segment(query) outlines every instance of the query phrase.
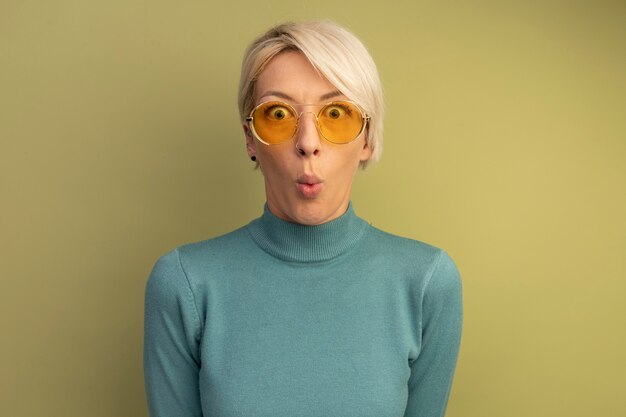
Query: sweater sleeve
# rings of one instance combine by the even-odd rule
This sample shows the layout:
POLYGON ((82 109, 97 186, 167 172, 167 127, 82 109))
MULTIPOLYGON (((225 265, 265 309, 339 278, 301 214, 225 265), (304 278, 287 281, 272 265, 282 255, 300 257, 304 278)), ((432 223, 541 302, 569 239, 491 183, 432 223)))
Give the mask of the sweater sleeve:
POLYGON ((410 365, 411 373, 408 383, 408 400, 404 417, 442 417, 445 413, 457 360, 461 336, 462 318, 462 289, 460 275, 453 261, 446 252, 441 251, 430 278, 425 284, 422 301, 422 342, 419 355, 410 365))
POLYGON ((201 323, 191 288, 181 264, 178 251, 174 250, 160 258, 153 269, 147 283, 145 293, 144 344, 144 378, 150 417, 183 417, 202 416, 199 389, 201 323))

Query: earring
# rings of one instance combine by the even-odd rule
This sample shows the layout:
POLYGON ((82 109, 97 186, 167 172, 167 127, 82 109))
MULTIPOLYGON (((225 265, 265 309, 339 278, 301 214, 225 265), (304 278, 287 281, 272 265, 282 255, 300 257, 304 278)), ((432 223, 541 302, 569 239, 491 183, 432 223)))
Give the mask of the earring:
POLYGON ((256 162, 256 155, 255 157, 254 155, 249 158, 254 162, 256 162))

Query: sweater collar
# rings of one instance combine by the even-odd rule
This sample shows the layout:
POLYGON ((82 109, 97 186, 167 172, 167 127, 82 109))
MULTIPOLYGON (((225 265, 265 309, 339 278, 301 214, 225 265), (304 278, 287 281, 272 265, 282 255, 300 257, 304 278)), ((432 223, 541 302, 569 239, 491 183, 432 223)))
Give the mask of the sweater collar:
POLYGON ((350 202, 345 213, 332 221, 318 225, 311 226, 288 222, 275 216, 270 212, 266 203, 261 217, 252 221, 247 227, 255 243, 271 255, 286 261, 297 262, 319 262, 329 260, 338 256, 352 248, 362 236, 365 231, 367 224, 363 219, 357 217, 350 202))

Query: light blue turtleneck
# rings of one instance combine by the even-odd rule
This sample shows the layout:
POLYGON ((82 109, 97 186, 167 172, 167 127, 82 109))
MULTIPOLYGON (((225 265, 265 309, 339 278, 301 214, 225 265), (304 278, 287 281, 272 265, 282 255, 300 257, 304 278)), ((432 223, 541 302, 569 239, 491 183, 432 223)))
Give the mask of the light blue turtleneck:
POLYGON ((145 305, 144 372, 149 409, 151 417, 266 417, 432 417, 444 415, 457 359, 462 323, 461 281, 457 268, 446 252, 422 242, 394 236, 377 229, 356 216, 351 204, 344 216, 319 226, 305 226, 282 221, 265 208, 263 215, 246 226, 220 237, 179 247, 158 260, 147 283, 145 305))

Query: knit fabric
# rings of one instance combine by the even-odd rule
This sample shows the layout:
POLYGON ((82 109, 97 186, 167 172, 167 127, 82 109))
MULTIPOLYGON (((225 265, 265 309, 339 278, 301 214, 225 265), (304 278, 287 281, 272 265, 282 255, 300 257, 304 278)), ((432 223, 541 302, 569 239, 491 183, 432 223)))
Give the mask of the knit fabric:
POLYGON ((149 410, 152 417, 435 417, 444 415, 458 355, 462 320, 461 278, 455 264, 445 251, 427 244, 385 233, 356 216, 351 203, 345 214, 330 222, 315 226, 293 224, 277 218, 265 206, 263 215, 248 225, 223 236, 179 247, 159 259, 147 282, 145 298, 144 376, 149 410))

